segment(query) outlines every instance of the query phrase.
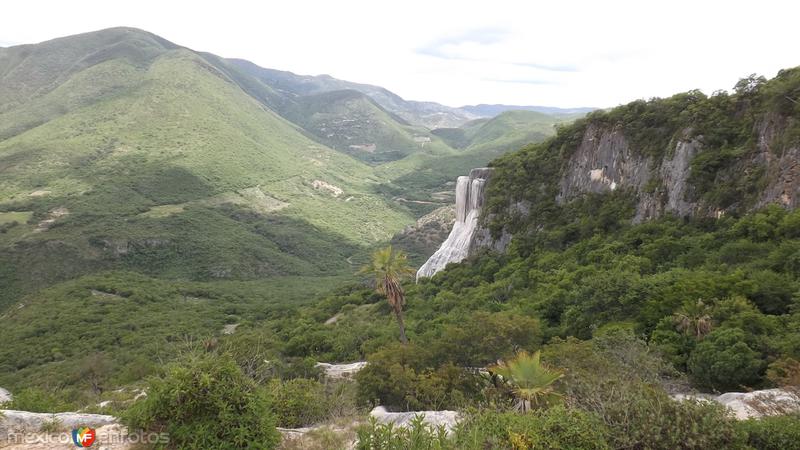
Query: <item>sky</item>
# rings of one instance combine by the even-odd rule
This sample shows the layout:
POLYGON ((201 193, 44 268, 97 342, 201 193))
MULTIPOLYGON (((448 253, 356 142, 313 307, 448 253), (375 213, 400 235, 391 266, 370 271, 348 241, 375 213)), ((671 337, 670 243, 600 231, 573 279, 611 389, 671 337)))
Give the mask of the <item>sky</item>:
POLYGON ((407 99, 434 101, 451 106, 482 103, 494 103, 572 107, 610 107, 640 98, 661 97, 696 88, 709 94, 720 89, 730 90, 739 78, 755 73, 772 78, 780 69, 800 65, 800 54, 797 50, 800 3, 791 0, 731 1, 573 1, 438 0, 368 1, 343 0, 313 1, 194 1, 4 0, 0 12, 0 47, 40 41, 119 25, 141 28, 192 49, 251 60, 261 66, 312 75, 327 74, 350 81, 380 85, 407 99))

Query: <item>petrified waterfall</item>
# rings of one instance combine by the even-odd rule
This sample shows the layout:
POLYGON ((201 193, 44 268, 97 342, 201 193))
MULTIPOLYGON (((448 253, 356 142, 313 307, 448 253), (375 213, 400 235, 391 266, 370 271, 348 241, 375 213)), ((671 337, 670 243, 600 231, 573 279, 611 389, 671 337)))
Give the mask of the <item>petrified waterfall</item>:
POLYGON ((448 237, 440 247, 417 272, 417 280, 421 277, 429 277, 441 270, 450 262, 459 262, 466 258, 469 254, 478 225, 478 220, 484 201, 485 185, 491 173, 491 169, 487 168, 471 169, 469 176, 461 176, 457 178, 456 193, 456 220, 448 237))

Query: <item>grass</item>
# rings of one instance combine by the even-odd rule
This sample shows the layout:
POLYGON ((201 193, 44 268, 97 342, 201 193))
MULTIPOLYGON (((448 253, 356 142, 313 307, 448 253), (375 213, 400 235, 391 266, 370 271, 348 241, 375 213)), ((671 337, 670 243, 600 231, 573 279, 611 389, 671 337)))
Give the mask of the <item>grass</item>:
POLYGON ((13 222, 22 223, 26 223, 32 216, 34 212, 28 211, 14 211, 10 212, 0 212, 0 225, 8 224, 13 222))

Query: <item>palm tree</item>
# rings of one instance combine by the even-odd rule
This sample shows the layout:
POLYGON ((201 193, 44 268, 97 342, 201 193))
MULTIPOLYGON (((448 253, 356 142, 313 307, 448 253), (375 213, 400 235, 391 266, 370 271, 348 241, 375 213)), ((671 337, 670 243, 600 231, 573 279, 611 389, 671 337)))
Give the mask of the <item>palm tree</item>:
POLYGON ((518 401, 516 409, 525 412, 530 410, 534 407, 542 406, 559 395, 554 391, 553 383, 563 376, 562 372, 549 368, 540 361, 540 350, 532 354, 522 351, 517 354, 515 358, 507 362, 502 362, 487 369, 491 372, 499 375, 507 382, 513 386, 513 392, 518 401))
POLYGON ((702 339, 711 332, 713 325, 711 314, 711 308, 700 299, 695 302, 687 301, 673 316, 673 320, 678 330, 688 335, 692 335, 698 340, 702 339))
POLYGON ((402 279, 413 274, 414 270, 408 265, 406 253, 401 250, 394 251, 391 245, 373 252, 371 263, 360 269, 359 274, 369 274, 374 278, 377 292, 385 296, 394 313, 400 329, 400 340, 404 345, 408 342, 405 332, 403 317, 403 307, 405 303, 405 294, 401 284, 402 279))

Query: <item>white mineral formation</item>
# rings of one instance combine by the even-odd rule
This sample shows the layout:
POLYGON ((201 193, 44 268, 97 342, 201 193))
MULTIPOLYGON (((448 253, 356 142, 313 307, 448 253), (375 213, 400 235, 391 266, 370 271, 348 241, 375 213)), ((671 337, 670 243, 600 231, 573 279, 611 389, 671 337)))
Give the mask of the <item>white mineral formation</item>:
POLYGON ((317 363, 316 367, 322 369, 327 377, 333 379, 337 379, 350 378, 368 364, 362 361, 363 362, 358 362, 346 364, 317 363))
POLYGON ((413 419, 419 415, 423 416, 423 422, 435 428, 442 426, 448 433, 452 432, 459 420, 459 412, 446 410, 438 411, 421 411, 399 412, 389 412, 382 406, 378 406, 370 412, 370 416, 375 418, 380 423, 385 424, 392 423, 396 426, 401 427, 408 427, 413 419))
POLYGON ((800 411, 800 396, 794 392, 781 389, 768 389, 743 393, 731 392, 716 396, 704 394, 681 394, 673 395, 674 399, 679 401, 690 399, 705 401, 714 401, 723 405, 730 409, 733 414, 737 419, 742 420, 761 417, 765 415, 777 415, 800 411))
POLYGON ((457 178, 456 193, 456 220, 448 237, 440 247, 417 272, 417 279, 424 277, 429 277, 441 270, 448 264, 463 261, 469 254, 478 225, 478 221, 484 201, 485 185, 491 173, 491 169, 485 168, 471 169, 469 176, 461 176, 457 178))

